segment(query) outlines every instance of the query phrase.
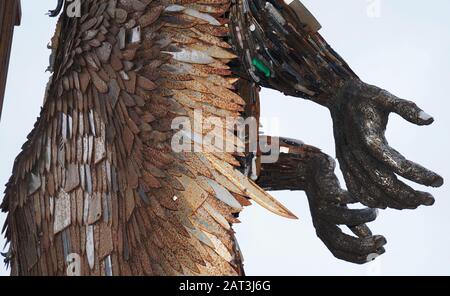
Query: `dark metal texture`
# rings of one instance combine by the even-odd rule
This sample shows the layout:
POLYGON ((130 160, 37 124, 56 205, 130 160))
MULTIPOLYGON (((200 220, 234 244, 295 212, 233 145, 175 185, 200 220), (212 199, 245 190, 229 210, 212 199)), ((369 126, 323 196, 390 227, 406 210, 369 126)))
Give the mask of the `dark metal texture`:
POLYGON ((264 190, 304 190, 308 198, 313 224, 316 229, 317 236, 321 239, 336 258, 359 264, 363 264, 372 260, 385 252, 383 247, 386 243, 386 239, 379 235, 373 235, 366 224, 375 220, 377 216, 377 209, 350 209, 346 206, 357 202, 350 193, 342 189, 334 172, 335 168, 335 161, 329 156, 314 147, 302 144, 293 144, 292 141, 280 138, 281 145, 286 152, 281 154, 278 162, 271 164, 262 164, 260 177, 257 182, 264 190), (347 226, 357 237, 345 234, 337 225, 347 226))
POLYGON ((415 182, 426 186, 439 187, 443 185, 443 178, 435 173, 407 159, 389 145, 385 135, 389 114, 393 112, 398 114, 408 121, 418 125, 429 125, 435 120, 423 111, 412 102, 401 99, 377 87, 366 84, 358 80, 351 80, 336 92, 335 96, 331 98, 329 106, 333 120, 337 156, 349 189, 356 198, 367 206, 380 208, 413 209, 421 205, 429 206, 434 203, 434 199, 429 193, 416 191, 397 178, 396 174, 415 182))

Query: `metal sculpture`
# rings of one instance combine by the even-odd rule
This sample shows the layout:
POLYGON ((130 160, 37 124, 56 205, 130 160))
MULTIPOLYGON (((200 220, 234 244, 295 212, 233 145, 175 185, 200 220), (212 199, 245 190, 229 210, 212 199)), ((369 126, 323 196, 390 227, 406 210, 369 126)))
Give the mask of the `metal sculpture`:
MULTIPOLYGON (((199 275, 244 275, 242 257, 231 226, 238 221, 239 212, 253 201, 282 216, 296 217, 264 190, 303 190, 307 193, 314 225, 319 237, 337 258, 356 263, 365 263, 384 252, 385 238, 371 233, 366 224, 376 219, 376 208, 412 209, 422 205, 432 205, 434 200, 430 194, 416 191, 397 179, 397 174, 421 184, 437 187, 444 183, 440 176, 406 159, 388 145, 384 135, 389 112, 395 112, 418 125, 432 124, 433 119, 411 102, 402 100, 381 89, 363 83, 339 55, 335 53, 318 32, 320 25, 298 1, 258 0, 86 0, 81 2, 81 18, 72 18, 62 13, 52 42, 51 77, 40 117, 15 163, 2 208, 8 215, 5 227, 10 249, 7 258, 14 275, 199 275), (221 119, 242 117, 259 119, 259 87, 273 88, 292 96, 308 99, 329 108, 333 119, 337 154, 349 191, 342 190, 334 171, 335 161, 318 149, 296 140, 259 137, 262 143, 280 141, 281 153, 277 162, 265 163, 260 160, 267 151, 249 150, 242 152, 177 152, 173 150, 173 120, 181 116, 196 124, 195 111, 221 119), (357 210, 346 206, 357 201, 371 208, 357 210), (347 225, 356 236, 344 234, 337 225, 347 225)), ((190 134, 193 146, 199 145, 195 137, 210 133, 210 129, 190 134)), ((246 146, 236 134, 232 134, 233 146, 246 146)), ((65 4, 60 0, 57 9, 49 13, 56 17, 65 4)), ((230 130, 223 125, 216 137, 220 138, 230 130)))

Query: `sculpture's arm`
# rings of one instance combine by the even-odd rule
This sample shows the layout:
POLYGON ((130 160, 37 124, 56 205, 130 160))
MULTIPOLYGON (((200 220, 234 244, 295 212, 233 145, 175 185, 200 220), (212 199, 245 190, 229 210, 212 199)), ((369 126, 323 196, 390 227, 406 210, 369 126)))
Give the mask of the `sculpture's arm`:
MULTIPOLYGON (((231 32, 234 45, 240 59, 240 63, 247 73, 239 73, 265 87, 278 90, 289 96, 305 98, 326 106, 337 89, 348 80, 358 80, 357 76, 340 56, 334 51, 317 31, 320 28, 309 19, 310 24, 302 23, 296 11, 290 6, 285 4, 283 0, 274 0, 270 1, 258 0, 253 1, 239 0, 235 7, 233 7, 230 19, 232 28, 231 32)), ((299 2, 294 0, 291 5, 299 2)))
POLYGON ((335 257, 351 262, 361 264, 372 260, 385 252, 383 247, 386 242, 384 236, 372 235, 370 230, 365 224, 376 219, 377 211, 373 209, 349 209, 346 205, 356 202, 347 191, 342 190, 338 180, 334 173, 335 163, 333 159, 316 148, 311 146, 305 145, 298 141, 287 139, 280 139, 280 144, 282 151, 277 162, 262 164, 260 176, 256 183, 266 190, 304 190, 308 198, 313 224, 316 229, 317 236, 322 240, 335 257), (357 237, 345 234, 337 225, 347 226, 357 237))
POLYGON ((438 187, 443 184, 443 179, 438 175, 406 159, 398 152, 389 146, 384 134, 390 112, 397 113, 410 122, 420 125, 430 125, 434 119, 411 102, 400 99, 377 87, 366 84, 359 79, 341 57, 331 48, 310 23, 302 22, 301 13, 295 10, 292 5, 300 3, 295 0, 289 6, 282 0, 259 0, 251 1, 241 0, 232 8, 231 25, 232 39, 236 50, 241 59, 239 68, 246 69, 240 75, 265 87, 276 89, 288 95, 309 99, 329 108, 333 119, 337 156, 350 192, 361 202, 371 207, 404 209, 433 204, 434 200, 430 194, 417 191, 397 179, 396 174, 424 185, 438 187))

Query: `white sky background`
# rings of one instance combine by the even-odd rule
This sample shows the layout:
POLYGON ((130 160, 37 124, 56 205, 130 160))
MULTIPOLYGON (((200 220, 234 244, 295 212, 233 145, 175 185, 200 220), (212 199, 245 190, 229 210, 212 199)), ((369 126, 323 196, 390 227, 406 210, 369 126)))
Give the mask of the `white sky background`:
MULTIPOLYGON (((393 0, 303 0, 323 25, 322 33, 335 50, 342 55, 363 80, 384 88, 401 97, 413 100, 426 111, 434 116, 437 122, 430 127, 416 127, 393 115, 388 128, 388 138, 391 144, 406 156, 442 174, 446 181, 450 180, 450 137, 449 96, 447 90, 450 79, 450 0, 421 1, 393 0), (374 4, 375 10, 369 8, 374 4)), ((245 259, 247 275, 450 275, 450 214, 449 186, 445 185, 442 189, 432 190, 437 200, 433 207, 401 212, 393 210, 382 211, 377 221, 370 225, 374 233, 385 235, 388 241, 387 253, 370 265, 358 266, 335 259, 316 236, 313 228, 305 195, 301 192, 280 192, 273 194, 301 218, 296 222, 277 217, 255 205, 246 209, 241 217, 243 223, 235 227, 245 259)), ((55 19, 49 19, 44 13, 56 5, 56 0, 22 0, 23 17, 22 26, 16 29, 4 107, 0 128, 0 184, 5 184, 9 178, 14 160, 38 116, 49 74, 44 72, 48 64, 49 51, 45 48, 54 32, 55 19)), ((262 91, 262 113, 265 118, 275 118, 279 125, 279 135, 301 139, 307 143, 322 148, 325 153, 335 156, 331 120, 327 109, 300 99, 286 97, 274 91, 262 91)), ((0 276, 9 274, 0 263, 0 276)), ((3 248, 4 240, 0 237, 0 243, 3 248)), ((3 213, 0 217, 2 225, 4 217, 3 213)))

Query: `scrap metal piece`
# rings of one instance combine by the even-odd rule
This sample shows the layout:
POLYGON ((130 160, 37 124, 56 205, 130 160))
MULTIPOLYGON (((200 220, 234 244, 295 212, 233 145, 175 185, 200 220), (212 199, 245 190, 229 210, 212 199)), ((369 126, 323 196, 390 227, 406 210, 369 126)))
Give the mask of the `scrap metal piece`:
POLYGON ((61 232, 72 224, 71 217, 71 202, 69 194, 62 190, 57 194, 59 195, 54 199, 55 206, 54 213, 54 222, 53 231, 55 234, 61 232))

